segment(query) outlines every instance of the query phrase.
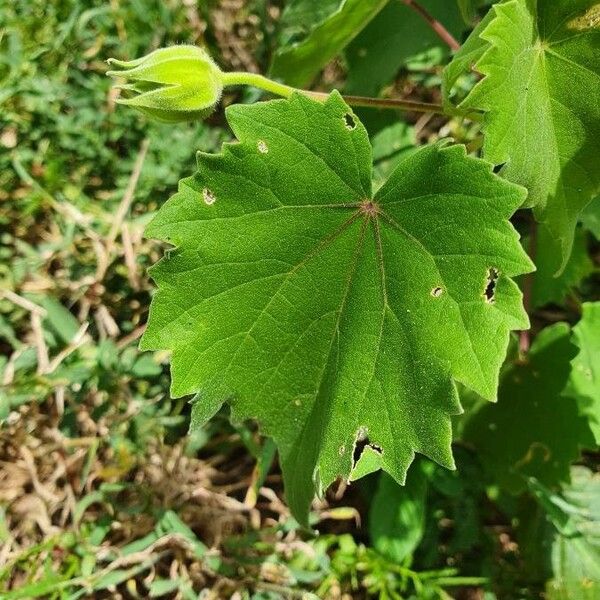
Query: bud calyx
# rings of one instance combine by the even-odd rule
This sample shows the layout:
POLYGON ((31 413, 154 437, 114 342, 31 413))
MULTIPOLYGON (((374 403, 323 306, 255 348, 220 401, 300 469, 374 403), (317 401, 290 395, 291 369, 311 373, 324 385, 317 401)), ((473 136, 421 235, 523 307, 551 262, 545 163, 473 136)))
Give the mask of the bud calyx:
POLYGON ((191 45, 182 45, 159 49, 141 58, 131 61, 121 61, 114 59, 109 59, 108 63, 120 69, 107 72, 109 76, 125 78, 127 83, 115 86, 127 93, 128 97, 118 99, 119 103, 132 106, 149 116, 162 121, 173 122, 201 119, 209 115, 220 100, 223 87, 222 72, 204 49, 191 45))

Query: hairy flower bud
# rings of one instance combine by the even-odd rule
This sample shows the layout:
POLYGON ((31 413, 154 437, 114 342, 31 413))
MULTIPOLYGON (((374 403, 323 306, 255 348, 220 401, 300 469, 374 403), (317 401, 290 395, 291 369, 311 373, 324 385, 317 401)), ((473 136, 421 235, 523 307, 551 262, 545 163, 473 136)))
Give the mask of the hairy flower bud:
POLYGON ((206 51, 193 45, 181 45, 159 49, 141 58, 131 61, 108 60, 109 64, 123 70, 110 70, 107 75, 126 79, 126 83, 115 86, 125 91, 128 97, 119 99, 119 103, 132 106, 150 117, 167 122, 187 121, 205 118, 213 111, 221 96, 223 86, 221 70, 212 60, 206 51))

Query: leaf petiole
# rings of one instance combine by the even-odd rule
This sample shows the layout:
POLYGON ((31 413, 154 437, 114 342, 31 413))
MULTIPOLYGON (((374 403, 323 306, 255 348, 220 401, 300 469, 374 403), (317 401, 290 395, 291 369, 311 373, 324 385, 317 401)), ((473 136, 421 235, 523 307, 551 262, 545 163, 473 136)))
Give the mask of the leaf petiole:
MULTIPOLYGON (((286 85, 270 79, 260 74, 243 72, 227 72, 222 74, 222 80, 224 87, 238 85, 248 85, 262 89, 276 95, 287 98, 294 92, 300 92, 316 100, 324 100, 330 95, 326 93, 303 90, 286 85)), ((369 107, 429 113, 451 116, 442 105, 408 100, 377 98, 358 96, 343 96, 344 101, 350 106, 363 107, 369 107)))

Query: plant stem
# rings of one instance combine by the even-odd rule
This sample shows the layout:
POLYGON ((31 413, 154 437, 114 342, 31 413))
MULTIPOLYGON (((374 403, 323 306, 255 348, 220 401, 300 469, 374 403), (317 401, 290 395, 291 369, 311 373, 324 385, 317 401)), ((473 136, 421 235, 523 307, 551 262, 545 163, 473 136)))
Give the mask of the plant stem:
POLYGON ((453 51, 458 51, 460 48, 460 44, 448 30, 423 7, 414 0, 401 0, 405 5, 411 8, 421 16, 438 36, 453 51))
MULTIPOLYGON (((406 100, 395 99, 375 98, 361 96, 345 95, 343 97, 345 102, 351 106, 364 107, 371 107, 389 109, 395 109, 407 111, 429 113, 442 115, 446 114, 443 107, 437 104, 406 100)), ((319 94, 315 97, 323 100, 329 96, 326 93, 312 92, 312 94, 319 94)))
MULTIPOLYGON (((230 72, 222 74, 224 86, 241 85, 249 85, 286 98, 294 92, 299 92, 317 100, 324 100, 328 98, 329 94, 321 92, 302 90, 274 81, 260 74, 241 72, 230 72)), ((343 96, 344 101, 351 106, 381 108, 438 114, 442 115, 447 114, 442 105, 406 100, 365 97, 361 96, 343 96)))
MULTIPOLYGON (((528 316, 531 312, 532 304, 534 273, 529 273, 524 276, 523 285, 523 304, 528 316)), ((519 354, 523 359, 530 349, 530 330, 522 330, 519 334, 519 354)), ((531 260, 535 261, 537 241, 537 222, 533 220, 530 232, 529 245, 529 255, 531 260)))
MULTIPOLYGON (((287 98, 295 91, 299 91, 297 89, 270 79, 260 74, 245 72, 222 72, 222 78, 223 86, 248 85, 262 89, 276 95, 287 98)), ((304 93, 312 97, 314 92, 305 91, 304 93)))

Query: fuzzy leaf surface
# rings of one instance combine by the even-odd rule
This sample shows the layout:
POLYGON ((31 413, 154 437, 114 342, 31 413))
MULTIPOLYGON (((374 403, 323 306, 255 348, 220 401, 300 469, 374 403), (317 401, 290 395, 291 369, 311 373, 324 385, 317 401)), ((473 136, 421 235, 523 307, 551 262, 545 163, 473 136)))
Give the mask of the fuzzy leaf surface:
POLYGON ((570 253, 578 215, 598 192, 600 185, 598 158, 600 154, 600 61, 597 54, 600 41, 600 4, 591 0, 512 0, 493 6, 494 18, 479 35, 489 45, 475 66, 484 76, 463 103, 462 108, 485 110, 484 133, 484 157, 496 164, 506 164, 503 173, 508 179, 525 186, 529 191, 527 205, 533 207, 537 219, 546 225, 555 243, 557 259, 555 269, 563 268, 570 253))
POLYGON ((376 194, 372 193, 372 152, 366 130, 335 91, 324 104, 297 94, 290 99, 227 108, 227 118, 239 142, 225 145, 220 155, 199 154, 197 174, 181 182, 180 191, 163 206, 146 233, 176 245, 151 271, 158 286, 142 348, 172 350, 172 395, 199 394, 193 408, 194 424, 206 420, 226 401, 231 407, 233 420, 255 418, 278 446, 288 501, 297 517, 306 524, 309 501, 339 476, 350 478, 354 465, 353 450, 358 438, 379 455, 379 465, 401 483, 416 451, 452 468, 450 416, 460 410, 454 378, 491 400, 495 397, 499 369, 505 354, 510 329, 528 327, 518 287, 511 278, 532 268, 508 219, 522 202, 525 190, 494 175, 490 163, 467 157, 463 147, 440 144, 425 147, 402 160, 376 194))

